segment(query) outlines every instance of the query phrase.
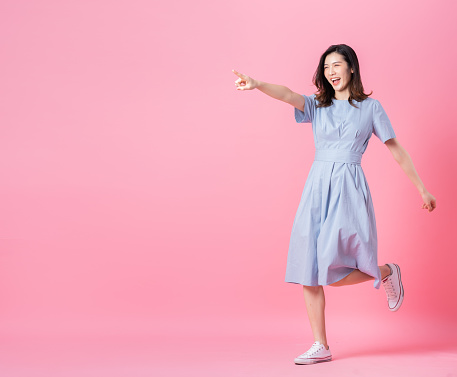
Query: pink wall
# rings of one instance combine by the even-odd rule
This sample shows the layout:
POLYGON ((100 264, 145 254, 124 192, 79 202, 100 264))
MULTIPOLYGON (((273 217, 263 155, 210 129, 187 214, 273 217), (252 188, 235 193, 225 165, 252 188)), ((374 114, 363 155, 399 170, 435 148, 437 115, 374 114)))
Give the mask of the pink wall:
MULTIPOLYGON (((284 85, 307 96, 314 92, 311 79, 321 54, 330 44, 347 43, 358 53, 365 90, 384 105, 401 144, 406 148, 428 190, 437 197, 437 209, 430 214, 421 209, 421 197, 385 147, 373 136, 362 163, 373 197, 377 219, 380 263, 395 262, 402 266, 406 296, 404 306, 395 318, 452 321, 457 315, 455 300, 448 299, 455 294, 456 164, 455 90, 457 79, 454 68, 457 52, 446 42, 456 31, 454 3, 439 0, 429 4, 410 1, 287 2, 235 1, 230 2, 70 1, 1 1, 0 140, 0 325, 23 331, 52 331, 57 328, 90 328, 98 323, 118 323, 125 330, 147 327, 165 332, 192 331, 198 323, 202 332, 227 331, 248 318, 307 319, 299 286, 284 283, 288 243, 293 219, 314 153, 311 125, 294 123, 293 108, 257 92, 236 92, 232 68, 261 80, 284 85)), ((361 315, 381 319, 388 314, 384 295, 369 283, 355 287, 327 288, 328 316, 361 315)))

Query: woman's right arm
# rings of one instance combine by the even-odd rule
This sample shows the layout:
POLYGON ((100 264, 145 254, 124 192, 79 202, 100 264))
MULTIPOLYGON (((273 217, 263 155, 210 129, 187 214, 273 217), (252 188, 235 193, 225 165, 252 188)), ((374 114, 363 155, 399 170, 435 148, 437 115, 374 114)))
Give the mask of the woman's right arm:
POLYGON ((302 111, 304 111, 305 100, 303 96, 299 94, 294 92, 285 86, 268 83, 256 80, 246 75, 240 73, 234 70, 232 70, 239 78, 235 82, 236 87, 237 85, 237 90, 248 90, 257 89, 273 98, 287 103, 293 106, 302 111))

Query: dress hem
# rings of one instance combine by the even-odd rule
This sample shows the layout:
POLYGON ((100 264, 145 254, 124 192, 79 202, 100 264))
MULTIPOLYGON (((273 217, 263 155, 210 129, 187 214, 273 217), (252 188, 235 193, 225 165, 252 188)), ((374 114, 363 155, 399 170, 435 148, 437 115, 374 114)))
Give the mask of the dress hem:
MULTIPOLYGON (((337 282, 345 278, 346 277, 355 270, 357 269, 353 267, 352 271, 335 281, 330 283, 324 284, 311 285, 305 284, 299 282, 288 280, 286 278, 285 282, 287 283, 298 284, 305 286, 328 286, 337 282)), ((374 281, 373 285, 375 289, 379 289, 380 287, 380 282, 375 281, 377 280, 375 276, 371 275, 374 279, 374 281)))

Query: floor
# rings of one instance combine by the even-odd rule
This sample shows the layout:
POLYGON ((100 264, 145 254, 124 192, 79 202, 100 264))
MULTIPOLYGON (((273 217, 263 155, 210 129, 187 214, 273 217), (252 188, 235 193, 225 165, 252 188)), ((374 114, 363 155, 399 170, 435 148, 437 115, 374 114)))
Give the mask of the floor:
POLYGON ((293 358, 307 350, 313 342, 304 324, 293 319, 286 321, 270 319, 258 320, 225 318, 217 321, 195 319, 187 323, 160 320, 150 323, 94 322, 92 328, 86 322, 84 326, 42 326, 43 331, 37 330, 39 326, 32 328, 22 328, 11 323, 1 328, 0 363, 0 376, 13 377, 57 376, 61 377, 174 376, 251 376, 343 376, 457 377, 457 347, 454 328, 444 325, 433 328, 428 324, 416 320, 387 329, 375 323, 356 321, 358 326, 347 318, 329 324, 333 339, 329 343, 333 356, 333 361, 314 365, 294 365, 293 358), (436 332, 435 339, 431 331, 436 332))

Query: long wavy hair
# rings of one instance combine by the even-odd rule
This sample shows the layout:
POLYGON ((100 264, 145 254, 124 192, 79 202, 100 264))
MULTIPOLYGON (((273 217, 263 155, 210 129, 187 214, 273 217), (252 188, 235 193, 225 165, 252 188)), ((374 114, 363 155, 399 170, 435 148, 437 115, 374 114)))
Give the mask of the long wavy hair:
POLYGON ((354 50, 350 46, 343 44, 336 45, 331 45, 321 56, 318 67, 315 72, 313 78, 313 83, 317 88, 316 98, 320 103, 316 107, 327 107, 332 105, 335 91, 324 75, 324 67, 326 56, 334 52, 341 54, 348 65, 349 69, 353 69, 351 80, 349 84, 349 89, 350 95, 348 101, 351 105, 357 108, 352 101, 354 100, 361 102, 373 93, 373 91, 369 94, 365 94, 361 78, 359 64, 357 56, 354 50))

